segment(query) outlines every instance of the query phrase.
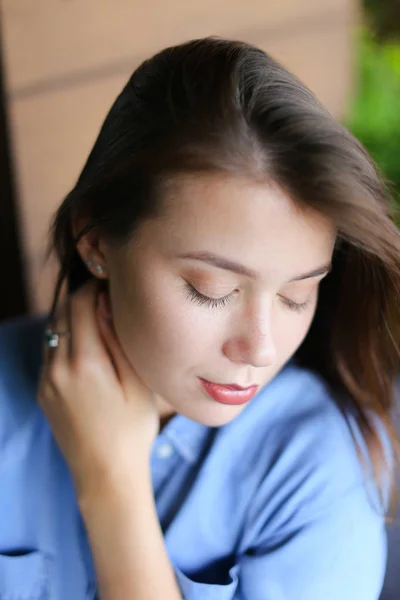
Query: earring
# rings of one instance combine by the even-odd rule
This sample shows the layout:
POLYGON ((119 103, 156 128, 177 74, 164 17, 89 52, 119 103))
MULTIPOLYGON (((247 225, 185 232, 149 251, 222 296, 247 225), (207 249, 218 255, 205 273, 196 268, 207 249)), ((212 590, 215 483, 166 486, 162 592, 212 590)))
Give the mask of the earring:
POLYGON ((104 273, 104 269, 102 265, 98 264, 95 265, 94 261, 90 259, 88 259, 86 264, 90 271, 94 269, 98 275, 103 275, 104 273))

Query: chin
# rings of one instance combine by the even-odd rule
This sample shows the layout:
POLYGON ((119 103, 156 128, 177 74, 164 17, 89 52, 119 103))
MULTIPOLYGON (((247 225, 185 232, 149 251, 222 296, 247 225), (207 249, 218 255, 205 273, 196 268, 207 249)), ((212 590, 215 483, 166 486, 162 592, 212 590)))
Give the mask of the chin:
POLYGON ((227 424, 238 416, 244 409, 246 405, 237 406, 217 404, 216 405, 215 409, 209 408, 206 410, 198 410, 194 407, 185 407, 185 410, 177 411, 181 414, 192 420, 209 427, 220 427, 227 424))

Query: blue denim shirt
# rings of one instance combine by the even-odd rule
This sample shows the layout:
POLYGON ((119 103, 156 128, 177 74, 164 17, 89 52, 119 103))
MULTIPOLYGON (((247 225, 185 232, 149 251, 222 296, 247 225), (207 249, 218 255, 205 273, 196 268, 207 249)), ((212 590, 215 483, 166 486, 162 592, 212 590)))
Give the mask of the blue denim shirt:
MULTIPOLYGON (((383 516, 370 470, 364 479, 349 427, 320 378, 301 368, 292 360, 258 394, 233 421, 219 428, 210 428, 177 414, 166 426, 154 442, 151 459, 152 478, 157 509, 168 553, 185 600, 377 600, 382 585, 386 561, 386 537, 383 516)), ((71 476, 35 398, 35 393, 42 351, 43 317, 10 321, 0 329, 0 600, 80 600, 96 598, 96 581, 90 549, 77 503, 71 476)), ((349 414, 353 434, 361 438, 349 414)))

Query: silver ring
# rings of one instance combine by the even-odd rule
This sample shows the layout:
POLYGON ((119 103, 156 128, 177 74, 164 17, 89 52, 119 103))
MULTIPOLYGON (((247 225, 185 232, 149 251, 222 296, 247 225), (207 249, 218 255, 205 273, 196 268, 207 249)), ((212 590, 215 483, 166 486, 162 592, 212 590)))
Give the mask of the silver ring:
POLYGON ((70 338, 71 336, 71 332, 67 331, 63 332, 58 332, 54 331, 50 328, 48 328, 45 332, 45 345, 49 348, 57 348, 59 345, 60 338, 63 336, 70 338))

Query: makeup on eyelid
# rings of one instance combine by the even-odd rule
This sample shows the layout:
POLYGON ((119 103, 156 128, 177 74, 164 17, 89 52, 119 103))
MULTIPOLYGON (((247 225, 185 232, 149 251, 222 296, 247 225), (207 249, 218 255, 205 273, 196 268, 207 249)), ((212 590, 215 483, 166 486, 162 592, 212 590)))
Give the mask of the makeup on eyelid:
POLYGON ((194 285, 208 293, 212 294, 215 290, 216 295, 223 295, 234 289, 238 278, 228 273, 218 273, 218 275, 196 269, 197 270, 185 270, 184 275, 184 279, 191 282, 194 285))
MULTIPOLYGON (((225 296, 235 289, 237 282, 237 278, 233 278, 227 272, 226 274, 232 281, 223 284, 215 280, 213 276, 208 272, 200 271, 196 269, 187 271, 184 280, 189 281, 199 291, 204 295, 213 297, 217 299, 222 296, 225 296)), ((284 284, 284 288, 289 287, 291 291, 299 289, 303 292, 309 289, 311 294, 313 288, 318 287, 319 282, 326 277, 327 273, 322 273, 321 275, 317 275, 311 279, 293 279, 284 284)))
MULTIPOLYGON (((196 303, 200 306, 206 306, 210 308, 224 308, 232 301, 234 296, 240 291, 236 289, 222 297, 211 297, 202 293, 194 286, 187 281, 185 287, 185 292, 189 300, 190 300, 196 303)), ((295 312, 301 312, 309 307, 312 303, 312 294, 310 294, 306 300, 301 302, 297 302, 280 294, 277 294, 278 297, 286 307, 295 312)))
MULTIPOLYGON (((196 269, 190 269, 183 278, 185 283, 185 290, 189 298, 201 305, 207 304, 213 308, 219 306, 225 306, 239 291, 234 281, 222 284, 214 279, 212 274, 196 269)), ((290 281, 283 287, 288 288, 287 292, 278 292, 277 295, 290 308, 298 312, 306 308, 312 302, 313 291, 318 289, 320 280, 324 278, 323 274, 312 279, 290 281), (296 298, 300 289, 300 298, 296 298)))
POLYGON ((194 295, 198 294, 199 297, 206 298, 212 301, 218 302, 222 298, 230 296, 236 291, 235 282, 224 283, 218 282, 211 276, 197 273, 192 272, 183 276, 183 285, 185 293, 188 294, 194 295))

